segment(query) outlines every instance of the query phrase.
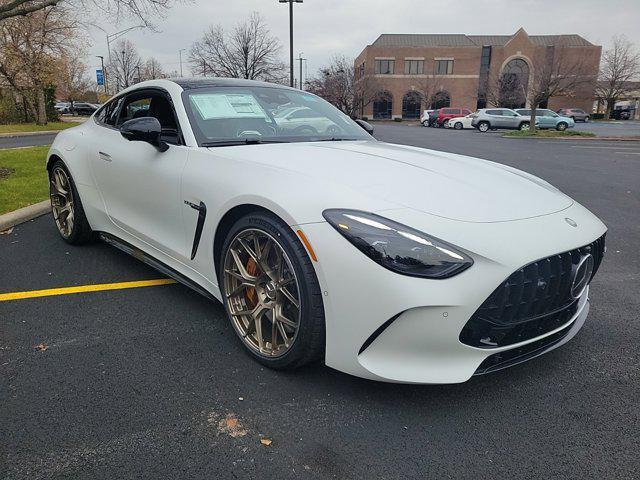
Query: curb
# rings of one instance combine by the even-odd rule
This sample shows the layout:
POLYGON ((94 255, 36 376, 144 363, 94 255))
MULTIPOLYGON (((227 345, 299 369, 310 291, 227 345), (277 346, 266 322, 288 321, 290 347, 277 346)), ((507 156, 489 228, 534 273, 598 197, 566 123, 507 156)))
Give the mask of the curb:
POLYGON ((63 130, 53 130, 51 131, 46 131, 24 132, 2 133, 0 133, 0 138, 10 138, 30 136, 40 136, 56 134, 63 130))
POLYGON ((0 232, 7 230, 17 225, 28 221, 43 215, 50 211, 51 205, 50 200, 46 200, 39 203, 27 206, 11 212, 1 215, 0 216, 0 232))
POLYGON ((526 136, 515 136, 501 135, 501 138, 516 139, 550 140, 571 141, 606 141, 629 142, 640 142, 640 138, 636 137, 586 137, 578 136, 556 137, 548 137, 526 136))

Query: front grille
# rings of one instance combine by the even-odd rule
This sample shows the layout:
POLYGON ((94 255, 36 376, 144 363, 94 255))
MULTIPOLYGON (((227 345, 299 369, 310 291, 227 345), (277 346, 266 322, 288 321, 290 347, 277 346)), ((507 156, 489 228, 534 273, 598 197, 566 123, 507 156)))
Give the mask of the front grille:
POLYGON ((596 273, 604 255, 605 245, 605 235, 586 246, 539 260, 523 267, 507 278, 488 298, 479 308, 465 325, 459 337, 462 343, 479 348, 493 348, 518 343, 545 334, 566 324, 577 311, 579 301, 570 296, 572 273, 584 255, 591 254, 595 260, 591 279, 596 273))

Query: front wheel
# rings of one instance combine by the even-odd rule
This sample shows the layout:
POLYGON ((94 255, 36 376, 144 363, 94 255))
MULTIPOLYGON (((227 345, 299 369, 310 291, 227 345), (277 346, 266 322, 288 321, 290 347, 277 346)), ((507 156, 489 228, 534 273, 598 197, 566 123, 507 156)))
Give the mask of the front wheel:
POLYGON ((489 122, 483 121, 478 124, 478 130, 483 133, 485 133, 490 129, 490 125, 489 122))
POLYGON ((566 130, 568 126, 566 122, 559 122, 556 127, 556 130, 560 131, 564 131, 566 130))
POLYGON ((219 275, 226 312, 238 337, 249 354, 265 366, 277 369, 292 369, 322 358, 324 350, 325 325, 322 295, 313 266, 304 246, 289 226, 277 217, 267 213, 255 213, 246 216, 237 221, 228 234, 223 246, 219 275))
POLYGON ((74 182, 68 170, 65 165, 61 160, 57 160, 50 169, 49 174, 50 197, 52 213, 55 223, 61 237, 70 244, 79 245, 90 241, 93 237, 93 233, 85 215, 83 207, 74 182))
POLYGON ((447 119, 443 122, 442 126, 445 128, 449 128, 450 126, 450 121, 451 120, 447 119))
POLYGON ((423 127, 429 127, 429 120, 426 120, 422 122, 423 127))
POLYGON ((590 121, 590 117, 588 116, 587 115, 584 119, 584 122, 587 123, 590 121))
POLYGON ((454 125, 454 129, 456 130, 460 130, 463 129, 463 124, 460 122, 456 122, 454 125))
POLYGON ((524 122, 520 124, 519 129, 521 131, 529 131, 530 129, 530 123, 528 122, 524 122))

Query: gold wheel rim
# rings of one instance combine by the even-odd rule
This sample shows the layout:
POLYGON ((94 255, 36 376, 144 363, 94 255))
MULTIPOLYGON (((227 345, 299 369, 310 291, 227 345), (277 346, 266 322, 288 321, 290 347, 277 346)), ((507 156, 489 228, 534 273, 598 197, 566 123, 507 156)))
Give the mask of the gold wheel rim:
POLYGON ((75 217, 74 204, 71 183, 68 175, 65 170, 60 167, 55 167, 52 171, 50 177, 50 195, 53 218, 61 235, 66 238, 70 236, 73 229, 75 217))
POLYGON ((292 347, 298 334, 301 310, 301 301, 299 284, 290 259, 282 247, 274 237, 260 229, 246 229, 237 234, 231 242, 224 259, 224 289, 226 303, 234 328, 246 346, 256 353, 268 357, 278 357, 283 355, 292 347))

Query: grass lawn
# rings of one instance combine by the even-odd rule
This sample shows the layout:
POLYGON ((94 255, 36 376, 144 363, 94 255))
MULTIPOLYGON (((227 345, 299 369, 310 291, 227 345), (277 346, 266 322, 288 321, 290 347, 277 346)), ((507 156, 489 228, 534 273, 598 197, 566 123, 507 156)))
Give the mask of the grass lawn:
POLYGON ((37 125, 34 123, 28 123, 14 124, 0 125, 0 134, 29 132, 48 131, 59 131, 79 125, 79 123, 73 122, 50 122, 45 125, 37 125))
POLYGON ((596 135, 590 132, 585 132, 573 130, 558 131, 556 130, 546 130, 524 131, 518 131, 520 130, 506 133, 502 136, 509 137, 535 137, 546 138, 569 137, 595 137, 596 135))
POLYGON ((0 215, 19 208, 45 200, 49 197, 48 180, 45 168, 46 156, 49 146, 18 149, 8 149, 0 150, 0 215))

